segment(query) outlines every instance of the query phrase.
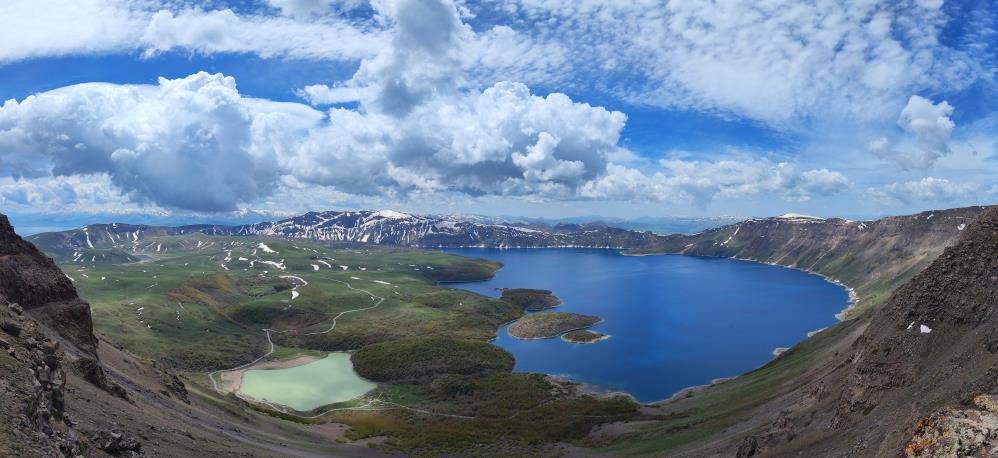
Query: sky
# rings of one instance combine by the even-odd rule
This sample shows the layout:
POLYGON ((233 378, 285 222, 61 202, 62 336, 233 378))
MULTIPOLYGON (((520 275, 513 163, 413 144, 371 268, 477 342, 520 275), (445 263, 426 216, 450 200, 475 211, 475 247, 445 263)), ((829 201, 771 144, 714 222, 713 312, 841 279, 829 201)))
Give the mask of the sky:
POLYGON ((133 0, 4 0, 0 14, 0 212, 33 224, 71 219, 205 221, 288 215, 310 210, 384 208, 423 213, 462 213, 556 218, 583 215, 630 218, 675 215, 771 215, 793 212, 823 216, 868 217, 998 202, 998 7, 988 1, 905 0, 617 1, 579 0, 302 0, 213 1, 133 0))

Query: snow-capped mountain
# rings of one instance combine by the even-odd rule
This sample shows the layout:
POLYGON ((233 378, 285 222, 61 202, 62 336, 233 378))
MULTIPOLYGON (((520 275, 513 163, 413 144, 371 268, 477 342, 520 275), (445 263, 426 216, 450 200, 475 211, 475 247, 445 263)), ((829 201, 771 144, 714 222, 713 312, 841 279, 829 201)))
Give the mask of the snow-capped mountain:
POLYGON ((230 236, 260 236, 422 247, 451 247, 474 246, 509 248, 522 247, 568 247, 627 248, 650 247, 658 240, 658 235, 598 225, 527 226, 515 223, 491 223, 465 219, 459 216, 425 216, 386 210, 376 211, 337 211, 311 212, 282 220, 243 225, 193 225, 172 227, 120 224, 96 224, 68 231, 39 234, 30 238, 52 255, 94 259, 108 253, 89 253, 93 250, 120 249, 128 253, 157 252, 170 249, 169 243, 148 240, 149 238, 197 233, 230 236))
POLYGON ((232 227, 214 227, 200 232, 221 235, 256 235, 379 244, 430 247, 481 246, 503 248, 577 246, 607 248, 628 248, 652 242, 655 238, 643 233, 614 228, 580 226, 577 230, 541 229, 506 223, 499 224, 467 220, 458 216, 425 216, 386 210, 379 211, 311 212, 284 220, 232 227))

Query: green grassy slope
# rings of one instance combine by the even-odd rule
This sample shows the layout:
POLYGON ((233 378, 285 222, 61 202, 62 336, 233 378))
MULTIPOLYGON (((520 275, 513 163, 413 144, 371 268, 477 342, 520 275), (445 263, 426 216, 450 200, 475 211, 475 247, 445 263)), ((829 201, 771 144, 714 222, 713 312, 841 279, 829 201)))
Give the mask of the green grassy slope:
POLYGON ((442 335, 454 337, 486 339, 493 336, 498 325, 520 315, 521 309, 510 304, 463 291, 435 286, 434 281, 462 278, 486 278, 500 266, 496 263, 431 252, 385 248, 353 250, 335 249, 311 242, 292 242, 246 238, 215 238, 198 235, 200 249, 184 236, 158 238, 151 242, 172 248, 139 262, 78 265, 63 257, 59 262, 92 307, 97 329, 113 341, 145 357, 190 370, 221 369, 245 362, 262 353, 266 344, 260 329, 299 330, 274 337, 284 346, 326 350, 346 350, 381 341, 415 335, 442 335), (381 307, 348 316, 337 323, 337 332, 307 336, 301 334, 327 329, 336 313, 372 305, 368 294, 348 288, 343 282, 385 298, 381 307), (269 253, 259 248, 260 242, 276 253, 269 253))
POLYGON ((350 424, 349 439, 385 435, 390 444, 415 454, 464 454, 480 444, 499 444, 525 454, 547 453, 556 441, 580 441, 595 424, 636 416, 636 404, 624 398, 599 399, 579 393, 574 385, 551 380, 540 374, 512 373, 513 356, 488 343, 500 325, 523 315, 523 306, 440 285, 436 282, 487 278, 502 266, 498 263, 423 250, 242 237, 212 237, 192 234, 145 238, 139 262, 80 262, 75 251, 56 258, 92 307, 96 331, 134 354, 183 371, 191 390, 214 404, 236 410, 248 407, 273 416, 307 424, 333 422, 350 424), (283 412, 214 391, 206 373, 255 361, 270 348, 263 330, 269 328, 276 347, 269 360, 340 350, 357 350, 358 370, 383 383, 365 398, 317 409, 310 414, 283 412))

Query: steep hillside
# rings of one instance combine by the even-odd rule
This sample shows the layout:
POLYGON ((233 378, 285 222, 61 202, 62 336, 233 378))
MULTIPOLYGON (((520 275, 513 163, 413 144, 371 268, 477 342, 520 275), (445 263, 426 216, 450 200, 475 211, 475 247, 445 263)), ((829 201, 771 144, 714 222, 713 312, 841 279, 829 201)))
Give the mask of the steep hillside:
POLYGON ((89 306, 79 298, 70 279, 59 270, 50 258, 38 250, 35 246, 16 235, 6 216, 0 215, 0 294, 9 302, 15 303, 72 342, 82 350, 92 355, 96 352, 97 341, 94 335, 89 306))
POLYGON ((618 442, 617 450, 638 453, 667 450, 676 455, 721 455, 898 456, 907 453, 912 456, 975 456, 998 445, 991 425, 998 421, 990 395, 998 392, 998 241, 998 208, 990 208, 974 223, 966 226, 958 242, 944 251, 930 266, 899 288, 874 313, 838 325, 797 346, 768 365, 729 382, 720 383, 661 407, 664 420, 618 442))
POLYGON ((46 256, 16 234, 5 216, 0 214, 0 419, 0 456, 50 457, 69 456, 270 456, 281 455, 320 456, 342 454, 354 456, 380 455, 378 450, 331 443, 327 434, 284 422, 237 407, 219 408, 217 402, 188 392, 183 381, 174 374, 114 346, 93 332, 90 306, 78 296, 72 281, 46 256))
POLYGON ((920 213, 913 215, 888 217, 873 221, 853 221, 835 218, 825 219, 793 214, 770 218, 749 220, 687 236, 677 235, 665 237, 653 248, 636 248, 634 253, 676 253, 701 256, 738 258, 797 268, 821 274, 841 282, 854 289, 860 299, 857 310, 863 310, 883 301, 891 292, 923 269, 947 247, 956 241, 965 227, 987 208, 978 206, 920 213))

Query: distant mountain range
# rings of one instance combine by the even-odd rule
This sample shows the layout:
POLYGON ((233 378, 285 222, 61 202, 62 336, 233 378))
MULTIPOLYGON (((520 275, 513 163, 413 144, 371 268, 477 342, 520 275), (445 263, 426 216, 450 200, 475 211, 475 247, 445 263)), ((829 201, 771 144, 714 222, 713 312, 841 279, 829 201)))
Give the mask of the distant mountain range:
POLYGON ((633 254, 671 253, 745 259, 798 268, 827 276, 854 288, 863 301, 862 308, 884 299, 893 289, 920 271, 959 237, 960 232, 982 212, 985 207, 967 207, 865 221, 855 221, 836 218, 826 219, 796 214, 750 219, 692 234, 663 235, 609 226, 604 223, 558 223, 553 225, 528 221, 509 221, 484 217, 418 215, 393 211, 339 211, 311 212, 281 220, 239 225, 148 226, 115 223, 90 225, 67 231, 38 234, 27 238, 51 256, 81 264, 138 260, 139 256, 171 249, 160 237, 193 234, 228 236, 260 236, 417 247, 460 247, 475 246, 501 248, 575 247, 624 249, 633 254))
POLYGON ((160 244, 151 242, 151 238, 199 233, 207 235, 228 236, 263 236, 420 247, 454 247, 475 246, 505 248, 532 247, 580 247, 625 249, 655 246, 661 237, 650 232, 640 232, 597 224, 559 224, 552 226, 524 223, 496 223, 457 216, 423 216, 389 211, 341 211, 311 212, 283 220, 241 225, 190 225, 173 227, 124 224, 94 224, 66 231, 37 234, 28 238, 52 256, 68 257, 78 262, 99 262, 103 259, 118 262, 124 257, 163 249, 160 244))
POLYGON ((602 225, 638 231, 649 231, 660 235, 675 234, 692 234, 708 229, 743 221, 750 218, 742 216, 663 216, 659 217, 647 216, 635 218, 615 218, 599 216, 581 216, 561 218, 503 217, 475 216, 459 216, 462 218, 483 223, 504 224, 527 226, 542 226, 552 227, 561 224, 573 224, 597 226, 602 225))
MULTIPOLYGON (((98 221, 114 221, 135 225, 170 227, 195 224, 235 226, 295 216, 297 213, 244 210, 235 212, 209 215, 197 214, 54 214, 36 214, 8 215, 23 237, 45 232, 54 232, 72 229, 98 221)), ((495 224, 525 227, 551 227, 561 224, 601 225, 641 231, 650 231, 659 234, 692 233, 748 219, 740 216, 673 216, 626 218, 615 218, 600 216, 580 216, 561 218, 547 218, 512 216, 460 215, 423 215, 429 217, 445 220, 456 220, 486 224, 495 224)))

